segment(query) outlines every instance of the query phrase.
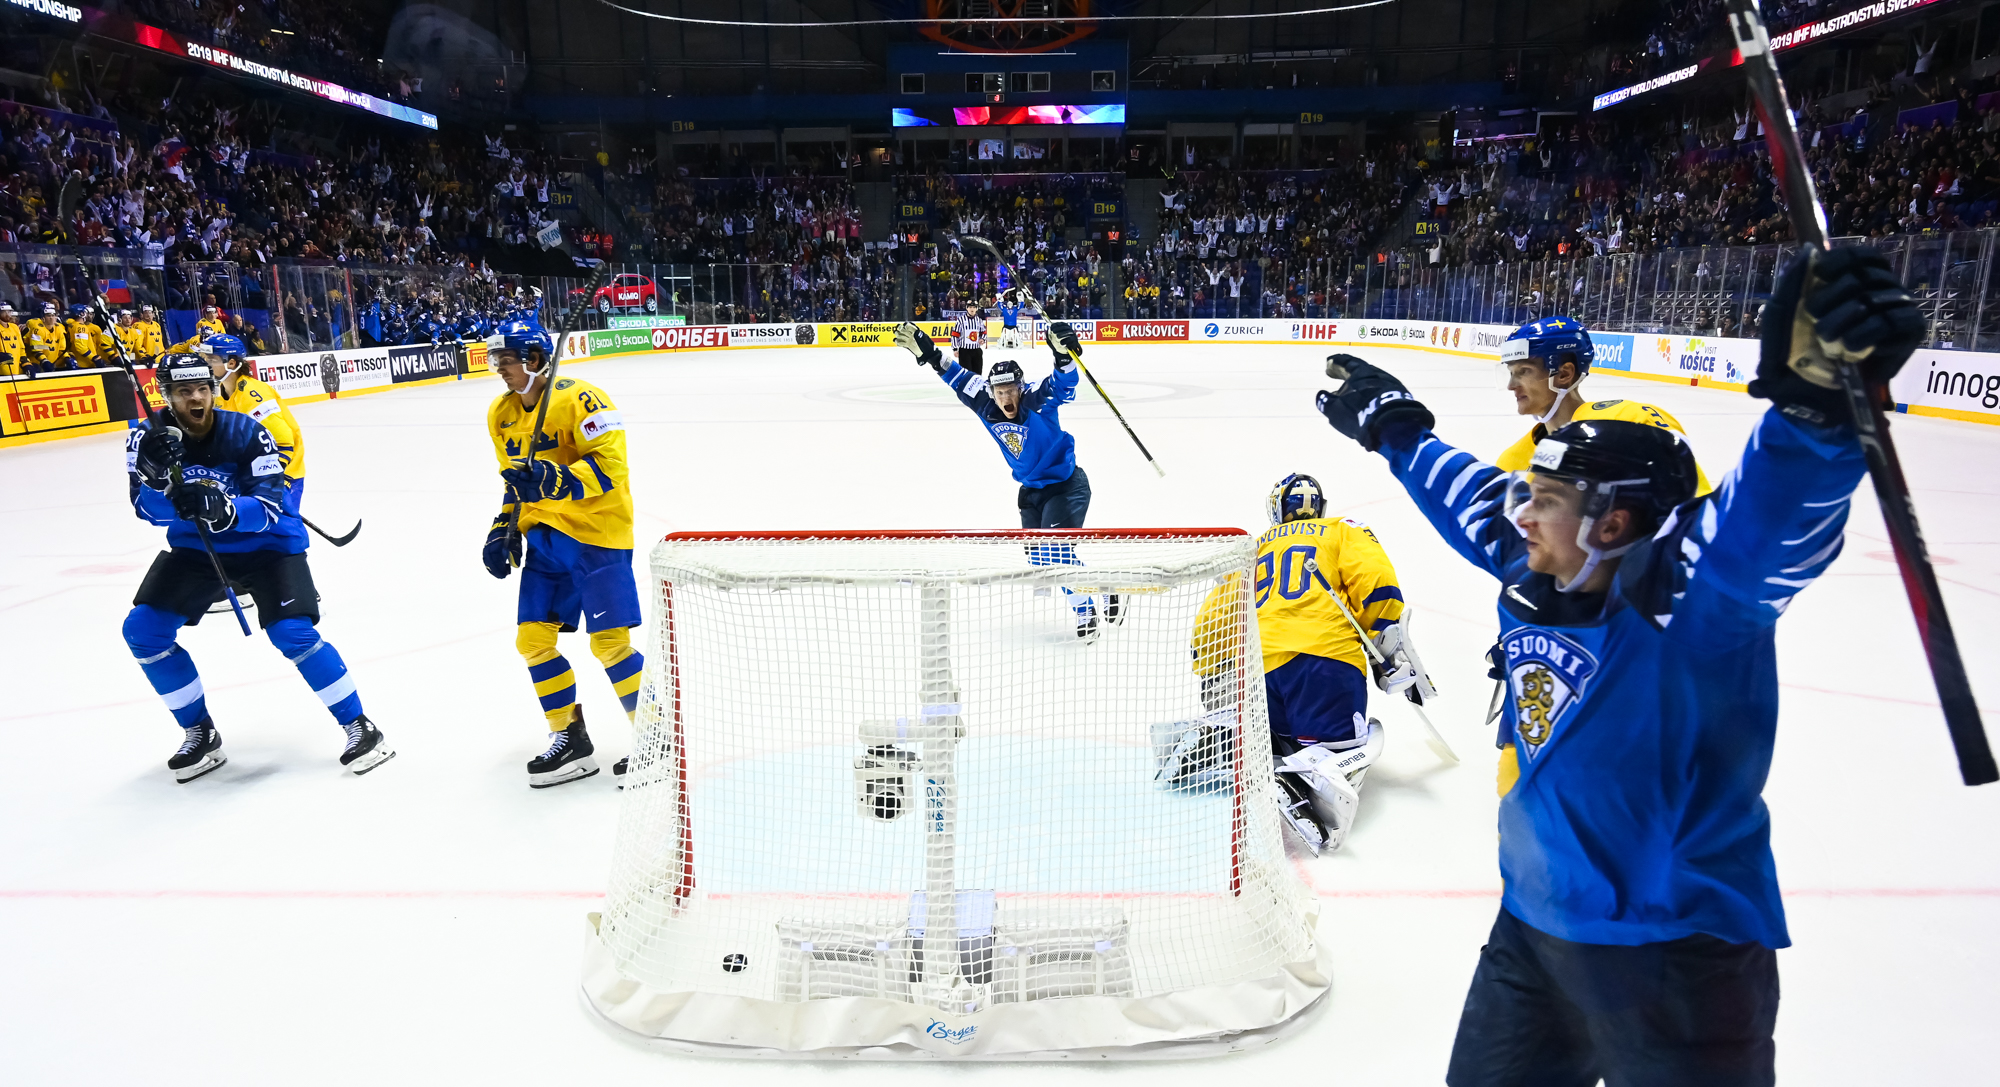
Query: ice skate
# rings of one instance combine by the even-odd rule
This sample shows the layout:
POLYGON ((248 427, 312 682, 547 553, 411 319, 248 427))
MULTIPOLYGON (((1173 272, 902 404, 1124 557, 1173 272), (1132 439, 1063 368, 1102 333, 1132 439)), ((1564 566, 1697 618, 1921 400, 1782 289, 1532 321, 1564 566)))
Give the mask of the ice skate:
POLYGON ((1296 774, 1280 773, 1274 776, 1279 792, 1280 816, 1299 837, 1302 843, 1317 857, 1327 848, 1329 838, 1328 831, 1315 812, 1312 795, 1296 774))
POLYGON ((339 762, 356 775, 362 775, 394 757, 396 753, 387 743, 382 733, 364 714, 345 724, 347 743, 339 762))
POLYGON ((168 762, 168 768, 174 772, 177 782, 185 784, 226 764, 227 757, 222 750, 220 736, 209 718, 204 717, 201 721, 184 729, 184 742, 168 762))
POLYGON ((543 754, 527 764, 530 788, 545 788, 594 775, 599 771, 594 757, 594 748, 587 733, 580 707, 576 707, 567 729, 551 732, 551 745, 543 754))

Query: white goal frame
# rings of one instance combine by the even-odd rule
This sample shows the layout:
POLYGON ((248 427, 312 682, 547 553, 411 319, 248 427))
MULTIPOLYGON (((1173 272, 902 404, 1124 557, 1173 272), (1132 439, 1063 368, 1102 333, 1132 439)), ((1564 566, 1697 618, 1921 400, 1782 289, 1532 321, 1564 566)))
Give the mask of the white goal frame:
MULTIPOLYGON (((1082 1055, 1133 1058, 1219 1054, 1275 1040, 1319 1002, 1330 984, 1326 950, 1315 937, 1317 906, 1283 847, 1270 775, 1261 768, 1269 742, 1251 588, 1255 541, 1239 528, 673 533, 652 554, 654 603, 635 749, 622 803, 617 859, 604 912, 589 915, 583 997, 601 1019, 656 1045, 702 1054, 832 1058, 1049 1059, 1082 1055), (1227 872, 1210 891, 1028 893, 960 886, 960 748, 969 730, 953 667, 954 598, 975 592, 1008 594, 1009 618, 1058 590, 1070 600, 1173 596, 1182 625, 1199 594, 1228 603, 1218 611, 1237 665, 1201 691, 1226 707, 1205 717, 1231 733, 1206 803, 1227 805, 1227 872), (869 589, 893 595, 916 630, 884 631, 885 652, 915 648, 916 713, 890 720, 829 721, 822 732, 846 729, 870 756, 853 760, 856 797, 865 824, 873 787, 889 782, 921 823, 921 886, 879 892, 854 912, 842 895, 813 890, 706 892, 696 859, 713 855, 696 822, 700 783, 690 776, 690 683, 732 651, 739 684, 772 681, 742 667, 758 646, 737 643, 728 609, 815 602, 869 589), (1184 985, 1160 981, 1161 945, 1184 946, 1201 924, 1217 925, 1216 954, 1243 956, 1184 985), (724 954, 711 976, 686 965, 696 952, 742 945, 750 954, 724 954), (744 555, 826 561, 740 563, 744 555), (1172 941, 1160 936, 1162 912, 1174 910, 1172 941), (1053 565, 1033 553, 1061 548, 1069 557, 1053 565), (1152 543, 1181 564, 1147 561, 1152 543), (689 643, 701 628, 721 647, 689 643), (723 914, 733 943, 716 944, 723 914), (957 930, 952 943, 924 938, 957 930)), ((1185 720, 1155 727, 1148 743, 1158 764, 1185 720)), ((1093 652, 1079 643, 1041 652, 1093 652)), ((798 817, 824 817, 824 804, 798 817)))

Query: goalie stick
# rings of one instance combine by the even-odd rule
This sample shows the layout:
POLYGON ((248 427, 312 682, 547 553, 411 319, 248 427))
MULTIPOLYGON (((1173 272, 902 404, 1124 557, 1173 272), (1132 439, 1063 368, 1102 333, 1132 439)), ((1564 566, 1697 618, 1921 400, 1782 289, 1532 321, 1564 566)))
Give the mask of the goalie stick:
MULTIPOLYGON (((1890 434, 1884 406, 1893 403, 1886 381, 1866 381, 1853 361, 1834 360, 1931 670, 1964 783, 1969 786, 1990 783, 2000 779, 1915 512, 1913 500, 1890 434)), ((1730 29, 1738 49, 1792 227, 1803 244, 1825 251, 1828 247, 1825 213, 1818 199, 1757 0, 1728 0, 1730 29)))
MULTIPOLYGON (((608 278, 610 266, 609 261, 600 261, 580 297, 574 300, 555 341, 555 348, 544 365, 543 390, 538 402, 534 426, 528 446, 528 464, 532 465, 537 458, 538 447, 557 376, 559 363, 571 335, 576 329, 596 292, 608 278)), ((520 550, 510 543, 521 538, 519 523, 524 502, 517 500, 511 506, 507 525, 509 545, 508 552, 510 564, 516 567, 521 565, 520 550)))
MULTIPOLYGON (((1426 700, 1435 698, 1436 692, 1407 634, 1407 628, 1412 612, 1407 607, 1402 622, 1406 626, 1400 645, 1416 672, 1417 680, 1403 692, 1425 729, 1427 744, 1440 759, 1450 764, 1460 763, 1459 757, 1434 726, 1422 708, 1426 700)), ((1388 661, 1363 628, 1340 594, 1333 589, 1318 567, 1317 561, 1309 558, 1305 566, 1333 601, 1355 631, 1368 657, 1378 665, 1387 667, 1388 661)))
MULTIPOLYGON (((1100 383, 1081 362, 1080 351, 1077 355, 1071 356, 1082 373, 1113 413, 1128 435, 1159 476, 1163 478, 1165 474, 1164 470, 1150 453, 1100 383)), ((1020 283, 1020 277, 1010 262, 1006 261, 996 246, 988 239, 975 235, 961 235, 958 241, 974 245, 986 251, 1002 266, 1007 269, 1010 279, 1014 281, 1014 288, 1027 294, 1027 288, 1020 283)))

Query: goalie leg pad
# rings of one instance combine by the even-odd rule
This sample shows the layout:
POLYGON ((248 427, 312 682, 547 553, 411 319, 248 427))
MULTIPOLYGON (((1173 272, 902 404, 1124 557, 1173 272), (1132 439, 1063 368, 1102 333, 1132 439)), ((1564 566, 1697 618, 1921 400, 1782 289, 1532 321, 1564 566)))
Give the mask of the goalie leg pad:
POLYGON ((1155 723, 1151 729, 1156 769, 1155 780, 1158 785, 1176 791, 1199 793, 1225 791, 1232 785, 1236 762, 1234 711, 1224 710, 1212 713, 1202 720, 1155 723))
POLYGON ((1359 807, 1362 786, 1367 772, 1380 757, 1385 745, 1385 735, 1379 722, 1370 719, 1367 723, 1366 741, 1359 746, 1342 750, 1326 743, 1303 748, 1279 761, 1277 768, 1280 778, 1295 777, 1311 797, 1313 810, 1326 830, 1328 849, 1337 849, 1353 826, 1359 807))

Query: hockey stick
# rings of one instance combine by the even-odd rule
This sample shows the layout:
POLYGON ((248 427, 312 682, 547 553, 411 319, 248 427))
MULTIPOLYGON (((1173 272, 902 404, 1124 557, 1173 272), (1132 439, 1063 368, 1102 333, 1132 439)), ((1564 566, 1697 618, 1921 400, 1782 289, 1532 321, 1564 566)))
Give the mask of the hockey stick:
MULTIPOLYGON (((1164 470, 1150 453, 1102 386, 1081 361, 1080 344, 1078 354, 1070 356, 1078 368, 1110 409, 1128 435, 1159 476, 1163 478, 1165 474, 1164 470)), ((961 236, 960 241, 975 245, 987 251, 1003 266, 1007 268, 1010 279, 1014 281, 1016 288, 1026 293, 1026 287, 1020 284, 1018 274, 1011 264, 1005 260, 992 242, 982 237, 971 235, 961 236)))
MULTIPOLYGON (((1386 667, 1388 663, 1339 593, 1332 588, 1314 560, 1307 559, 1307 568, 1333 601, 1354 630, 1370 660, 1380 666, 1386 667)), ((1460 758, 1438 731, 1422 708, 1421 693, 1416 685, 1404 694, 1426 730, 1426 743, 1441 760, 1454 765, 1460 763, 1460 758)), ((1428 685, 1428 679, 1419 667, 1419 675, 1424 678, 1424 685, 1428 685)))
MULTIPOLYGON (((1965 785, 1988 784, 2000 779, 1915 512, 1913 500, 1891 437, 1884 406, 1893 402, 1885 380, 1866 381, 1854 361, 1834 360, 1931 670, 1965 785)), ((1757 0, 1728 0, 1730 23, 1792 225, 1802 243, 1823 251, 1828 248, 1826 222, 1792 117, 1757 0)))
MULTIPOLYGON (((215 550, 207 526, 197 520, 195 526, 218 580, 244 635, 249 638, 251 632, 245 614, 215 550)), ((159 416, 146 400, 127 346, 116 332, 112 331, 109 336, 119 356, 121 364, 134 388, 138 406, 143 410, 150 426, 162 427, 159 416)), ((93 278, 79 260, 77 266, 93 299, 93 307, 108 329, 114 328, 107 301, 95 288, 93 278)), ((182 466, 177 462, 171 465, 174 491, 182 485, 182 466)), ((177 427, 165 426, 165 430, 179 439, 181 433, 177 427)))
POLYGON ((356 525, 347 533, 338 537, 333 536, 309 520, 300 515, 300 520, 310 529, 336 547, 344 547, 357 536, 362 526, 362 521, 358 519, 356 525))
MULTIPOLYGON (((581 300, 573 304, 557 336, 554 350, 546 362, 541 375, 543 386, 538 402, 534 425, 527 452, 527 464, 532 471, 555 383, 561 358, 570 337, 575 331, 597 290, 608 278, 610 265, 607 261, 599 263, 586 286, 581 300)), ((509 559, 511 566, 520 567, 521 560, 511 542, 522 538, 519 523, 524 503, 517 498, 510 509, 508 523, 509 559)))

